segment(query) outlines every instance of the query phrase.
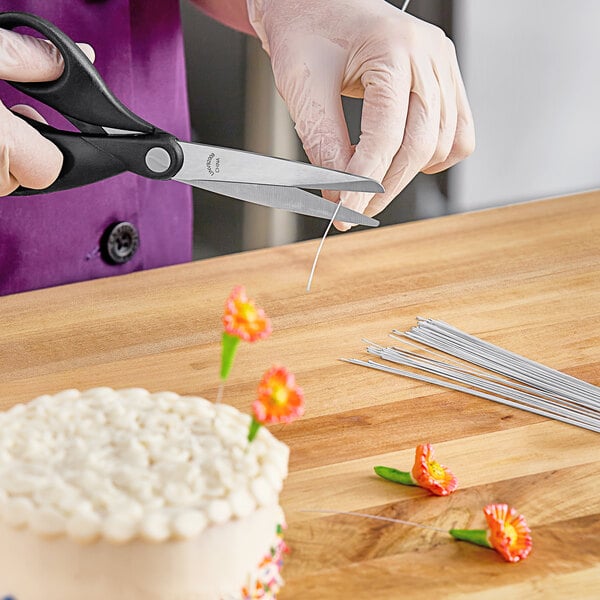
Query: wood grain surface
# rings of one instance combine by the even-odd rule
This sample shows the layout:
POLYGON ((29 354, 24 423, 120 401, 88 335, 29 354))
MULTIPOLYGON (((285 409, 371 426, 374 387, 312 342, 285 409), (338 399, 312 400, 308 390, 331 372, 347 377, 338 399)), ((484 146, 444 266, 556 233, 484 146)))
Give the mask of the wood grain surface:
POLYGON ((600 386, 600 192, 594 192, 337 236, 327 240, 310 294, 304 290, 318 240, 135 274, 0 298, 0 409, 66 388, 137 386, 215 398, 217 391, 222 306, 231 288, 240 282, 272 318, 274 333, 267 341, 241 346, 223 400, 249 412, 259 377, 273 363, 285 364, 294 372, 307 397, 307 415, 300 421, 271 429, 291 447, 291 470, 282 498, 289 525, 287 539, 292 549, 284 570, 287 583, 280 599, 525 598, 600 598, 600 435, 463 394, 342 363, 339 357, 365 357, 363 337, 385 345, 391 328, 409 329, 418 315, 440 319, 479 337, 600 386), (507 502, 524 514, 533 530, 534 550, 526 562, 508 565, 495 552, 453 540, 442 534, 381 521, 301 512, 312 508, 358 511, 410 520, 442 528, 484 526, 482 507, 489 502, 507 502), (417 443, 433 442, 440 462, 451 466, 459 480, 459 490, 449 498, 434 497, 419 488, 403 487, 376 478, 371 467, 383 464, 409 470, 417 443))

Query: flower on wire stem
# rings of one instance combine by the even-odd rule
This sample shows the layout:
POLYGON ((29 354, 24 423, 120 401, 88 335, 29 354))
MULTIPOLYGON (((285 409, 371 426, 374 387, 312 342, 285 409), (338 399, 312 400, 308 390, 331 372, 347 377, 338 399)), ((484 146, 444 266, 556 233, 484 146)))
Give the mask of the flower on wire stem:
POLYGON ((401 471, 390 467, 376 466, 374 469, 377 474, 384 479, 405 485, 409 485, 418 486, 428 490, 435 495, 444 496, 448 495, 456 490, 458 483, 456 478, 448 468, 442 465, 434 459, 434 452, 432 444, 421 444, 416 447, 415 456, 415 461, 411 472, 401 471))
POLYGON ((416 522, 382 516, 356 512, 321 509, 304 510, 300 512, 310 512, 345 515, 397 523, 406 526, 416 527, 443 533, 447 533, 455 539, 465 541, 496 550, 506 561, 515 563, 527 558, 532 548, 531 532, 523 516, 514 509, 505 504, 490 504, 483 508, 489 529, 452 529, 448 531, 437 527, 416 522))
POLYGON ((232 291, 226 301, 223 317, 223 323, 226 333, 248 342, 253 342, 268 337, 271 332, 271 324, 263 309, 255 305, 254 301, 248 298, 244 286, 238 285, 232 291))
POLYGON ((222 319, 224 330, 222 341, 222 355, 220 376, 223 381, 227 378, 231 369, 239 341, 254 342, 268 337, 272 331, 270 319, 266 315, 263 309, 255 305, 254 301, 249 299, 244 286, 238 285, 232 291, 226 300, 224 313, 222 319))
POLYGON ((304 395, 302 389, 296 385, 295 377, 287 368, 280 366, 272 366, 263 376, 259 384, 258 395, 252 406, 254 415, 251 424, 248 439, 252 441, 261 426, 265 424, 289 423, 304 414, 304 395))
POLYGON ((430 490, 433 494, 443 496, 448 495, 454 491, 457 487, 458 483, 456 478, 448 468, 442 465, 434 459, 434 451, 431 444, 417 445, 416 451, 415 462, 411 473, 414 479, 420 487, 430 490))
POLYGON ((483 510, 489 530, 463 529, 452 529, 449 533, 456 539, 466 541, 496 550, 506 561, 514 563, 526 559, 532 548, 532 542, 531 531, 526 522, 524 516, 519 514, 515 509, 510 507, 506 504, 488 504, 483 510))
POLYGON ((518 514, 514 508, 510 508, 505 504, 491 504, 484 507, 484 512, 490 532, 490 541, 492 545, 507 561, 516 562, 527 557, 532 547, 531 531, 522 515, 518 514))

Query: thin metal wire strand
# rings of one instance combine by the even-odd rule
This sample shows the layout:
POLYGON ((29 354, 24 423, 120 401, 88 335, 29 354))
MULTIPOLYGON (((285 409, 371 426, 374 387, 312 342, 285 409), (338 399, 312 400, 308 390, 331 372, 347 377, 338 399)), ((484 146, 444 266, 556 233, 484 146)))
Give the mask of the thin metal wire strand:
POLYGON ((501 358, 491 356, 485 350, 473 351, 445 345, 443 341, 427 339, 423 341, 449 352, 455 356, 526 384, 531 385, 550 394, 556 395, 586 404, 594 404, 600 409, 600 401, 592 391, 574 385, 570 382, 558 379, 546 373, 538 371, 524 363, 512 362, 505 361, 501 358))
POLYGON ((404 333, 394 329, 392 337, 418 350, 421 354, 396 347, 387 347, 367 341, 367 352, 390 362, 414 369, 417 373, 388 366, 372 360, 367 361, 349 360, 349 362, 445 387, 498 402, 502 404, 596 431, 600 431, 600 400, 600 388, 572 377, 465 333, 441 321, 417 317, 417 326, 404 333), (437 377, 430 377, 420 373, 427 373, 437 377))
POLYGON ((537 374, 541 374, 563 384, 570 384, 583 391, 587 392, 600 399, 600 387, 581 380, 490 343, 462 331, 444 322, 418 317, 418 326, 409 330, 419 336, 422 332, 426 336, 431 333, 435 338, 455 342, 463 347, 467 344, 467 348, 473 348, 479 352, 483 351, 483 356, 494 356, 498 361, 507 360, 509 364, 520 366, 526 365, 537 374))
POLYGON ((600 424, 595 422, 590 423, 586 420, 582 420, 576 415, 570 413, 562 414, 565 411, 554 412, 551 406, 547 407, 545 405, 539 406, 528 404, 524 404, 485 392, 478 389, 473 389, 450 382, 407 371, 392 368, 373 361, 364 362, 351 359, 346 361, 397 375, 406 377, 433 384, 450 389, 466 393, 512 407, 530 412, 595 431, 600 432, 600 424))
POLYGON ((557 377, 564 374, 541 365, 544 369, 537 368, 539 364, 517 355, 509 355, 509 360, 497 352, 498 347, 478 347, 479 338, 474 338, 471 347, 468 340, 458 339, 451 334, 447 337, 437 331, 419 331, 411 330, 405 334, 411 339, 443 351, 463 360, 476 364, 490 370, 536 387, 580 402, 597 404, 600 408, 600 388, 573 378, 569 376, 557 377), (579 385, 572 385, 576 381, 579 385), (597 401, 593 396, 599 397, 597 401))
MULTIPOLYGON (((337 215, 342 204, 342 200, 340 199, 332 217, 330 220, 318 247, 312 266, 306 288, 306 292, 310 292, 318 260, 321 253, 322 248, 331 228, 332 225, 337 215)), ((407 10, 410 0, 405 0, 400 10, 404 12, 407 10)))
POLYGON ((391 348, 375 348, 369 345, 367 352, 393 363, 433 372, 437 370, 443 370, 458 378, 464 377, 466 382, 468 377, 475 377, 474 381, 477 385, 481 381, 506 387, 509 394, 513 389, 540 397, 544 401, 553 402, 574 410, 595 417, 597 413, 594 408, 580 402, 576 402, 557 394, 549 393, 534 387, 521 384, 509 378, 499 377, 490 373, 487 373, 480 369, 472 369, 436 360, 413 353, 391 348))
POLYGON ((527 404, 546 410, 552 413, 579 420, 592 425, 597 421, 596 414, 592 411, 583 407, 567 405, 563 403, 551 402, 542 397, 536 396, 537 390, 533 388, 527 388, 526 392, 514 389, 501 383, 491 382, 476 376, 455 371, 450 367, 443 365, 429 365, 410 359, 403 360, 398 358, 397 363, 448 379, 451 381, 460 383, 507 398, 516 402, 527 404))
MULTIPOLYGON (((426 372, 488 392, 494 393, 521 403, 530 404, 557 414, 580 419, 584 422, 593 424, 597 421, 598 414, 592 409, 565 401, 549 399, 541 395, 536 388, 521 386, 521 390, 516 389, 505 383, 486 380, 478 376, 457 371, 451 366, 440 364, 428 364, 409 358, 396 357, 393 362, 426 372)), ((385 352, 375 354, 387 360, 385 352)))
POLYGON ((340 199, 329 222, 327 227, 321 240, 316 253, 311 270, 307 284, 306 290, 308 293, 311 289, 313 279, 319 257, 326 238, 337 215, 342 204, 342 200, 340 199))
POLYGON ((594 431, 600 433, 600 423, 591 425, 581 422, 580 420, 555 414, 547 410, 528 405, 524 405, 498 396, 435 378, 399 369, 395 369, 372 361, 367 362, 356 359, 347 359, 341 358, 342 361, 406 377, 458 391, 493 401, 508 406, 529 412, 594 431))
POLYGON ((354 516, 378 520, 402 524, 416 527, 430 530, 447 534, 449 534, 449 530, 426 525, 420 523, 376 515, 351 511, 339 511, 323 509, 305 509, 298 511, 304 513, 317 513, 354 516))

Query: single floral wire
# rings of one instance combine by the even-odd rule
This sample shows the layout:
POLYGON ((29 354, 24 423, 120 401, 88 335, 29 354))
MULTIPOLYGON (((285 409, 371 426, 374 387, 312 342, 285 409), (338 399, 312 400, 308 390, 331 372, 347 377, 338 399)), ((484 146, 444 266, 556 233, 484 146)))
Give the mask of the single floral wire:
POLYGON ((351 511, 339 511, 323 509, 304 509, 299 511, 303 513, 314 513, 333 514, 354 516, 402 524, 430 530, 443 533, 448 534, 448 530, 410 521, 375 515, 351 511))
POLYGON ((306 291, 308 292, 310 291, 314 275, 319 257, 326 238, 337 215, 342 204, 342 200, 340 199, 329 222, 327 227, 321 240, 316 253, 311 270, 307 284, 306 291))
POLYGON ((223 395, 224 389, 224 383, 225 382, 221 381, 217 393, 216 404, 218 404, 222 402, 223 395))
POLYGON ((527 558, 532 548, 531 531, 524 519, 515 509, 503 504, 492 504, 483 508, 489 529, 444 529, 405 520, 351 511, 341 511, 325 509, 305 509, 298 511, 304 513, 315 513, 345 515, 396 523, 434 531, 449 535, 453 538, 496 550, 506 561, 515 563, 527 558))

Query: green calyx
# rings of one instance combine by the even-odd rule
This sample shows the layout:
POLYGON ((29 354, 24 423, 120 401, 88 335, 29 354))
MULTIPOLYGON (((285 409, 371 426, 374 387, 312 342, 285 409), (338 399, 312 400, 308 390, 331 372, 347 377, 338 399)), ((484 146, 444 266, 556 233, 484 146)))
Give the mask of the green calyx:
POLYGON ((252 442, 256 436, 261 426, 262 426, 261 423, 256 420, 253 416, 252 419, 249 430, 248 437, 248 442, 252 442))
POLYGON ((466 541, 471 543, 490 548, 493 548, 488 538, 488 530, 466 529, 451 529, 449 532, 451 536, 458 540, 466 541))
POLYGON ((410 472, 406 472, 398 470, 397 469, 383 466, 376 466, 374 469, 375 473, 384 479, 397 483, 404 485, 409 485, 414 486, 418 485, 414 480, 410 472))
POLYGON ((232 367, 235 355, 240 339, 239 337, 231 335, 225 332, 224 331, 222 338, 222 346, 221 367, 220 376, 221 380, 226 380, 232 367))

